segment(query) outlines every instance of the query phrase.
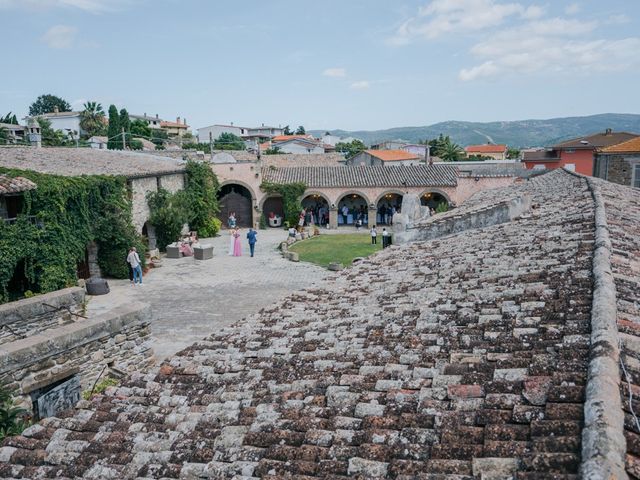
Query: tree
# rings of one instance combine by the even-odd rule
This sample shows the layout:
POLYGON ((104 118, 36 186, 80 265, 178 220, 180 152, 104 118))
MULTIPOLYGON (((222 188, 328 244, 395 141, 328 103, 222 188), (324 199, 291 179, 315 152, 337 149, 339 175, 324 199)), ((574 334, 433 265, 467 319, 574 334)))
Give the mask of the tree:
POLYGON ((10 112, 3 117, 0 117, 0 123, 12 124, 17 125, 19 124, 16 115, 11 112, 10 112))
POLYGON ((264 151, 264 154, 267 155, 272 155, 281 154, 282 152, 280 147, 276 146, 272 146, 264 151))
POLYGON ((507 151, 507 159, 519 159, 521 154, 520 150, 516 148, 510 147, 507 151))
POLYGON ((366 149, 366 147, 362 141, 356 139, 349 143, 340 142, 336 144, 336 151, 343 154, 348 161, 366 149))
POLYGON ((306 135, 306 131, 304 127, 305 126, 298 126, 297 130, 295 132, 296 135, 306 135))
POLYGON ((130 132, 131 122, 127 110, 123 108, 120 110, 119 119, 119 124, 121 133, 123 129, 125 133, 125 139, 127 147, 130 141, 130 136, 131 138, 130 132))
POLYGON ((115 149, 122 149, 122 140, 119 136, 120 132, 119 118, 118 111, 115 105, 110 105, 109 110, 109 122, 107 135, 108 137, 107 148, 112 150, 115 149))
POLYGON ((29 112, 29 116, 36 116, 48 113, 54 112, 56 106, 59 112, 67 112, 72 110, 70 104, 63 99, 54 95, 49 94, 45 94, 38 97, 35 102, 30 105, 29 112))
POLYGON ((458 145, 454 143, 447 137, 445 143, 440 148, 438 156, 444 161, 451 162, 459 161, 463 153, 463 149, 458 145))
POLYGON ((9 134, 8 130, 4 127, 0 126, 0 144, 7 144, 9 140, 9 134))
POLYGON ((87 137, 91 137, 95 135, 103 135, 105 132, 105 114, 101 104, 94 102, 86 102, 83 106, 83 110, 80 115, 80 126, 86 133, 87 137))
POLYGON ((293 135, 293 131, 290 129, 289 125, 286 125, 283 130, 283 134, 286 135, 293 135))
POLYGON ((151 129, 146 121, 141 120, 137 119, 131 122, 130 128, 130 132, 132 136, 137 137, 142 137, 148 139, 152 137, 151 129))
POLYGON ((224 132, 214 142, 214 148, 220 150, 245 150, 245 144, 243 140, 239 137, 231 133, 224 132))

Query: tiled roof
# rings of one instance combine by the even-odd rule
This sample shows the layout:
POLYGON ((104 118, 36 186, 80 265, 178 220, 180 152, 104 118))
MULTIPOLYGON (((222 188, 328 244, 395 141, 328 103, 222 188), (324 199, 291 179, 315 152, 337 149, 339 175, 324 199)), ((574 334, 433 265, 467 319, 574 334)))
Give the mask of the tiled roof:
POLYGON ((331 167, 338 166, 344 163, 345 159, 341 154, 333 152, 332 153, 316 154, 288 154, 262 155, 261 159, 266 171, 270 166, 279 167, 316 167, 327 166, 331 167))
POLYGON ((76 148, 54 147, 46 148, 24 147, 0 147, 0 166, 5 167, 67 176, 88 175, 121 175, 131 177, 159 173, 166 173, 184 170, 184 161, 151 154, 128 151, 85 148, 76 148))
POLYGON ((23 177, 11 177, 7 175, 0 174, 0 195, 12 194, 35 189, 37 185, 30 180, 23 177))
POLYGON ((312 135, 310 135, 304 134, 306 135, 278 135, 273 137, 272 140, 274 142, 283 142, 298 139, 302 139, 308 141, 313 141, 314 139, 312 135))
POLYGON ((160 122, 160 127, 180 128, 188 128, 188 126, 183 123, 174 122, 168 121, 164 121, 160 122))
POLYGON ((464 148, 467 153, 504 153, 508 150, 506 145, 471 145, 464 148))
POLYGON ((640 153, 640 136, 638 136, 622 143, 616 144, 602 149, 602 152, 607 153, 640 153))
POLYGON ((557 144, 552 148, 561 149, 599 149, 612 146, 632 139, 638 137, 637 134, 625 132, 605 132, 583 137, 580 137, 557 144))
POLYGON ((559 162, 560 158, 557 150, 552 150, 542 149, 544 150, 532 151, 528 151, 523 153, 523 161, 526 162, 530 161, 547 162, 559 162))
POLYGON ((351 167, 343 166, 324 166, 269 168, 263 169, 265 181, 277 183, 287 183, 304 182, 309 188, 334 187, 355 188, 359 187, 446 186, 457 186, 457 167, 445 165, 417 165, 410 166, 385 167, 381 166, 355 166, 351 167))
MULTIPOLYGON (((138 373, 90 401, 80 401, 77 407, 27 429, 22 436, 6 438, 0 452, 0 476, 7 478, 100 478, 335 479, 462 480, 504 478, 521 480, 597 478, 624 479, 624 461, 630 476, 637 477, 640 433, 631 410, 637 412, 640 342, 640 265, 636 259, 640 246, 640 191, 594 180, 601 190, 598 194, 586 178, 558 170, 515 186, 474 195, 469 208, 487 207, 516 196, 528 196, 534 202, 530 211, 509 223, 467 230, 441 239, 389 248, 316 286, 293 294, 231 327, 221 328, 151 371, 138 373), (616 283, 619 337, 635 397, 630 404, 626 382, 614 377, 600 378, 588 365, 605 360, 618 345, 590 344, 596 270, 604 268, 608 257, 594 258, 594 249, 607 244, 595 229, 608 228, 612 239, 611 262, 616 283), (602 438, 625 430, 628 455, 602 438), (584 399, 605 389, 612 402, 589 405, 584 399), (606 412, 617 408, 616 425, 598 422, 606 412), (597 213, 603 196, 606 214, 595 221, 597 213), (587 428, 597 428, 602 435, 583 436, 587 428), (588 461, 581 455, 596 451, 588 461)), ((466 204, 452 214, 465 215, 466 204)), ((608 320, 616 319, 615 305, 608 320)))
POLYGON ((364 151, 368 154, 385 162, 397 161, 410 160, 421 160, 421 157, 415 154, 402 150, 397 149, 395 150, 374 150, 373 149, 364 151))

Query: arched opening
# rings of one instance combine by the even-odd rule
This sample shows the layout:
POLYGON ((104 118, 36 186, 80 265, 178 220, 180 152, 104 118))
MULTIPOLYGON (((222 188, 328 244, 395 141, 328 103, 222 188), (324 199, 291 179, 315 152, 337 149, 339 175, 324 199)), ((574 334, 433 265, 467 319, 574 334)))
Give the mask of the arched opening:
POLYGON ((325 197, 319 194, 310 194, 302 199, 301 203, 306 213, 305 220, 305 224, 311 224, 323 226, 329 223, 329 204, 325 197))
POLYGON ((368 203, 364 197, 355 193, 350 193, 341 198, 338 204, 338 226, 351 226, 356 225, 357 221, 361 220, 363 225, 368 225, 368 203))
POLYGON ((157 240, 156 236, 155 227, 148 221, 143 225, 142 232, 142 236, 147 246, 147 250, 153 250, 157 248, 157 240))
POLYGON ((437 209, 439 205, 443 203, 448 207, 449 203, 446 197, 440 193, 436 192, 425 192, 421 197, 421 205, 426 206, 430 208, 437 209))
POLYGON ((221 187, 218 193, 219 209, 218 217, 222 222, 223 226, 228 226, 228 220, 231 213, 235 213, 236 222, 236 226, 244 228, 252 227, 252 196, 250 191, 242 185, 236 184, 226 184, 221 187))
POLYGON ((378 200, 377 207, 377 223, 383 225, 391 225, 394 214, 401 209, 403 195, 396 193, 390 192, 385 194, 378 200))
POLYGON ((272 227, 279 227, 283 224, 285 215, 283 199, 279 196, 271 196, 264 200, 262 208, 263 215, 266 221, 266 225, 272 227))

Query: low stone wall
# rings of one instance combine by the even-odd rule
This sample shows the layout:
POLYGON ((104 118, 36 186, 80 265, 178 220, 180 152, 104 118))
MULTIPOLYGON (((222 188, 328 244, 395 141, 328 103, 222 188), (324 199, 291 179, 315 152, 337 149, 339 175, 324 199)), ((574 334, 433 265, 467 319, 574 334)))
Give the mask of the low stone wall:
POLYGON ((89 390, 105 366, 127 372, 139 370, 153 361, 153 352, 150 345, 150 309, 148 305, 138 303, 118 307, 107 313, 95 318, 70 323, 0 346, 0 380, 10 389, 18 393, 18 400, 26 408, 31 408, 30 392, 46 387, 75 374, 79 374, 81 387, 89 390))
POLYGON ((402 244, 412 241, 426 241, 472 229, 482 228, 509 222, 520 216, 531 208, 531 202, 530 197, 523 195, 489 206, 485 206, 458 214, 454 211, 442 218, 435 217, 432 221, 428 221, 420 225, 408 229, 404 232, 393 233, 394 243, 402 244))
POLYGON ((77 287, 73 287, 21 300, 0 305, 0 345, 26 338, 55 327, 73 322, 79 319, 75 314, 83 315, 85 294, 84 289, 77 287))

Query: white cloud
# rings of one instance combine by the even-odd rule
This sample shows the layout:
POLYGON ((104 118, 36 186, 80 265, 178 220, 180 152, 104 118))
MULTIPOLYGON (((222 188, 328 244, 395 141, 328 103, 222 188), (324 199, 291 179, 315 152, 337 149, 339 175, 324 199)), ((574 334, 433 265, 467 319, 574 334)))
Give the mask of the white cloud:
POLYGON ((580 12, 581 10, 581 6, 577 3, 573 3, 565 7, 565 13, 568 15, 574 15, 580 12))
POLYGON ((620 25, 630 23, 631 21, 630 17, 625 14, 615 14, 617 15, 613 15, 609 16, 605 23, 606 23, 610 25, 620 25))
POLYGON ((417 38, 433 39, 448 34, 473 32, 498 27, 511 17, 526 19, 540 18, 544 13, 544 8, 536 5, 528 6, 516 2, 508 3, 499 2, 495 0, 433 0, 427 5, 419 9, 418 15, 403 22, 396 30, 395 34, 387 40, 388 44, 398 46, 405 45, 417 38))
POLYGON ((130 0, 0 0, 0 9, 20 9, 39 10, 53 8, 67 8, 78 9, 90 13, 97 14, 116 10, 120 8, 130 0))
POLYGON ((346 75, 346 69, 344 68, 339 68, 336 67, 332 68, 328 68, 323 71, 323 75, 329 77, 345 77, 346 75))
POLYGON ((70 48, 73 44, 77 31, 75 27, 64 25, 55 25, 48 30, 42 37, 42 39, 50 48, 61 49, 70 48))
POLYGON ((350 88, 353 89, 359 90, 368 89, 370 86, 370 82, 366 80, 361 80, 363 81, 359 81, 353 82, 350 86, 350 88))

